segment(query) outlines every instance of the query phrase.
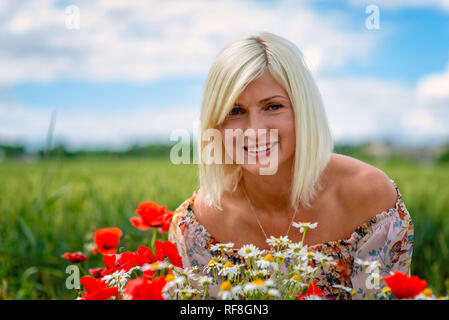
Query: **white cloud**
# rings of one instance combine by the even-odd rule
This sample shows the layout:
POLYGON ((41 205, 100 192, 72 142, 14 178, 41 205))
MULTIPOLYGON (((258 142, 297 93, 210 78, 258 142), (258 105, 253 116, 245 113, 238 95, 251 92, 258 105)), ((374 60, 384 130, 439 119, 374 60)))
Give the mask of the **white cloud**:
POLYGON ((67 30, 65 23, 66 15, 65 8, 56 1, 23 2, 19 6, 15 0, 9 0, 0 11, 0 40, 2 44, 0 51, 0 84, 12 84, 24 81, 46 81, 64 78, 77 78, 89 81, 109 81, 119 79, 125 81, 147 81, 170 75, 204 75, 218 52, 228 42, 244 34, 256 31, 270 31, 286 37, 297 44, 303 51, 313 70, 334 67, 368 54, 380 35, 372 34, 368 37, 354 29, 344 30, 344 16, 335 14, 322 14, 309 7, 308 1, 281 0, 274 5, 262 5, 255 1, 241 1, 237 0, 217 1, 200 0, 192 1, 142 1, 138 0, 118 1, 95 1, 85 0, 76 2, 80 13, 80 30, 67 30))
MULTIPOLYGON (((150 106, 123 111, 101 112, 94 110, 79 112, 75 110, 57 110, 53 138, 53 142, 64 141, 69 148, 94 147, 102 146, 116 148, 126 147, 137 141, 147 141, 155 138, 167 142, 173 130, 178 129, 186 130, 192 135, 194 122, 199 118, 199 109, 189 106, 173 106, 164 108, 163 110, 150 106)), ((0 106, 0 137, 5 140, 21 141, 39 148, 44 144, 50 122, 52 110, 45 109, 37 110, 33 108, 21 106, 8 107, 0 106)))
POLYGON ((421 80, 418 86, 418 90, 420 95, 425 99, 432 100, 446 100, 449 104, 449 61, 445 70, 441 73, 430 74, 422 79, 421 80))
POLYGON ((432 139, 440 142, 449 138, 449 100, 435 100, 431 95, 425 96, 421 95, 416 86, 403 84, 398 82, 350 77, 341 77, 337 78, 318 78, 317 81, 321 91, 330 123, 334 136, 337 140, 358 140, 382 138, 398 143, 419 145, 425 144, 432 139))

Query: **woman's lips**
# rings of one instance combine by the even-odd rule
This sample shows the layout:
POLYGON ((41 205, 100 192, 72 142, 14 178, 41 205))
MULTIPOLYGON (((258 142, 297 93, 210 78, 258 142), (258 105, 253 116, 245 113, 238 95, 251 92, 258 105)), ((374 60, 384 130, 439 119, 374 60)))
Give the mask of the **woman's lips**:
POLYGON ((252 147, 245 146, 243 147, 246 153, 251 156, 258 157, 266 155, 268 156, 273 148, 274 147, 278 144, 278 141, 276 141, 269 145, 255 146, 250 146, 252 147))

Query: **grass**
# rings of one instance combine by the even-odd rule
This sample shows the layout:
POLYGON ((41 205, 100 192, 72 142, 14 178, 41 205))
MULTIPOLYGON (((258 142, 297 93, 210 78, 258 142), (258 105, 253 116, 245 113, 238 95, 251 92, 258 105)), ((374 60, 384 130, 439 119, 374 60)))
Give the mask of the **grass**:
MULTIPOLYGON (((135 229, 127 220, 133 215, 138 203, 147 200, 154 200, 173 210, 197 188, 198 184, 196 165, 173 165, 164 158, 149 158, 88 157, 72 159, 52 159, 30 163, 19 161, 3 161, 0 165, 0 299, 74 299, 76 292, 66 289, 65 280, 68 275, 64 270, 70 263, 59 256, 67 251, 83 251, 89 254, 89 260, 83 264, 85 268, 102 266, 101 257, 90 255, 88 248, 82 246, 92 241, 93 232, 98 228, 115 226, 121 228, 126 236, 122 240, 121 244, 130 250, 135 250, 141 244, 150 245, 150 233, 135 229)), ((415 245, 411 272, 427 280, 437 294, 445 294, 449 288, 449 192, 447 185, 449 178, 449 165, 427 166, 402 161, 383 163, 371 163, 384 171, 399 185, 404 201, 415 223, 415 245)))

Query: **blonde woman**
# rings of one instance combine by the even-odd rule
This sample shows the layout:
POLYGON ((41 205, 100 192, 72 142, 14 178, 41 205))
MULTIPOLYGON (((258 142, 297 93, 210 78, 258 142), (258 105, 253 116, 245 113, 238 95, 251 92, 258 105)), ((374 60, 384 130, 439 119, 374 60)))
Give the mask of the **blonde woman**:
POLYGON ((185 267, 198 266, 201 271, 213 257, 211 247, 218 243, 233 243, 235 247, 226 251, 226 258, 233 262, 245 262, 237 252, 244 244, 252 244, 268 253, 272 249, 267 242, 267 238, 287 235, 292 242, 300 242, 301 235, 296 228, 290 228, 293 222, 317 222, 317 228, 308 230, 303 243, 311 250, 333 256, 337 263, 327 271, 318 274, 317 287, 325 292, 325 298, 334 299, 340 291, 340 298, 368 298, 364 265, 357 265, 356 261, 380 261, 380 276, 385 276, 396 270, 409 274, 413 245, 413 222, 403 202, 398 186, 381 170, 354 158, 333 153, 333 141, 319 91, 299 49, 289 40, 268 32, 244 36, 230 43, 220 52, 212 66, 206 80, 201 112, 199 142, 199 153, 201 160, 199 166, 200 188, 176 210, 169 232, 169 239, 177 245, 185 267), (239 146, 237 135, 232 136, 232 146, 222 142, 219 150, 209 153, 211 140, 203 137, 212 130, 226 136, 226 132, 275 132, 275 135, 245 135, 239 146), (261 174, 261 169, 268 165, 262 160, 276 153, 276 169, 270 174, 261 174), (341 291, 338 286, 353 288, 356 295, 341 291), (238 152, 243 155, 243 161, 236 161, 238 152))

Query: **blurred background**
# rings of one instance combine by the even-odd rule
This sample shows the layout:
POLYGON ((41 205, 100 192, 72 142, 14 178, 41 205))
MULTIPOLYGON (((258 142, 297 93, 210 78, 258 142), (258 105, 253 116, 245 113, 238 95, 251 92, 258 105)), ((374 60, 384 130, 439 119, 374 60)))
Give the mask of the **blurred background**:
POLYGON ((120 227, 126 236, 121 244, 131 251, 149 240, 149 235, 132 227, 128 220, 141 201, 154 200, 173 210, 199 186, 195 164, 174 165, 169 159, 170 149, 176 142, 169 140, 174 129, 188 130, 194 138, 194 122, 198 120, 204 82, 209 68, 222 47, 236 38, 255 31, 268 31, 286 37, 301 49, 321 91, 335 141, 335 152, 355 157, 381 169, 398 184, 405 203, 415 223, 415 247, 413 255, 412 273, 426 279, 435 292, 442 295, 449 291, 449 38, 449 2, 445 0, 311 1, 240 0, 68 1, 4 1, 0 1, 0 299, 74 299, 76 292, 65 287, 67 261, 59 257, 66 251, 82 251, 90 256, 84 268, 101 267, 101 257, 91 255, 92 232, 101 227, 120 227))

